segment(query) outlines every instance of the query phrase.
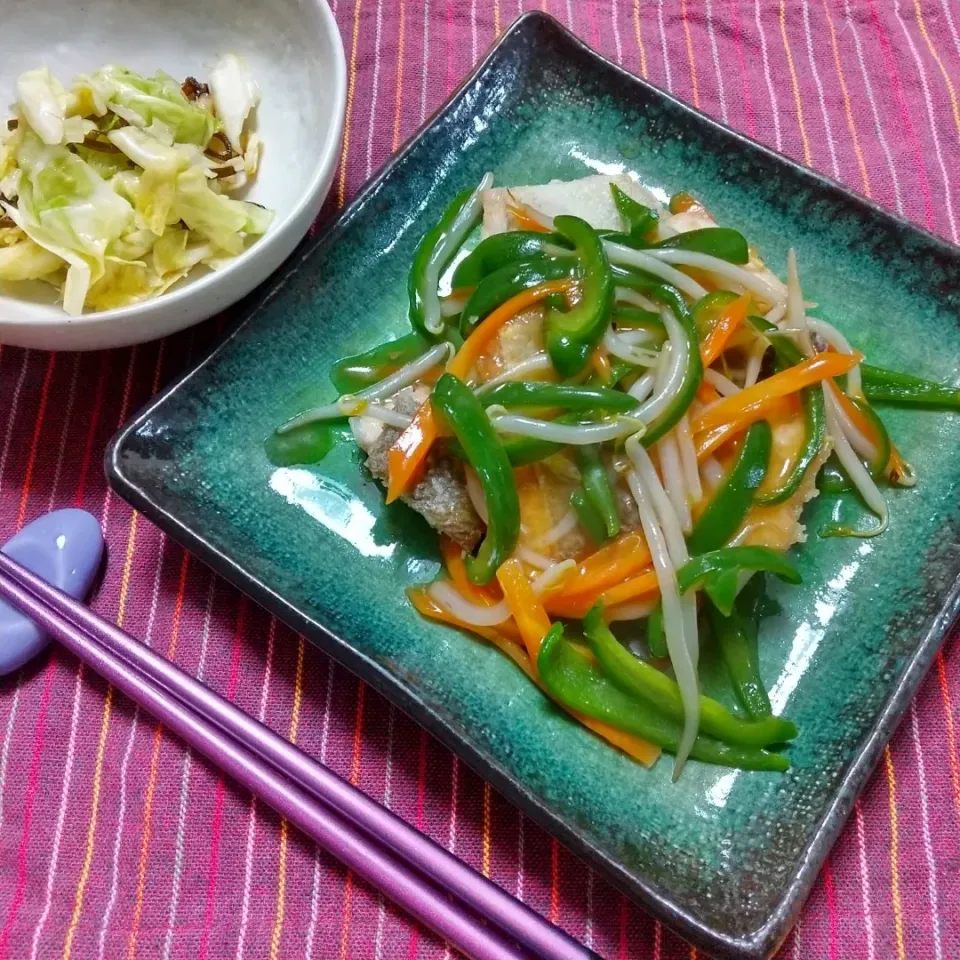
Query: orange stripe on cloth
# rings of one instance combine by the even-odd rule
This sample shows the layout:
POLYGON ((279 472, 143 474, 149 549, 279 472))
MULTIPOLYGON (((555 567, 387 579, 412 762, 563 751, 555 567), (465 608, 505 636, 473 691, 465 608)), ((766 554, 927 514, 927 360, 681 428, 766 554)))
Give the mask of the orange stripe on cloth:
POLYGON ((914 9, 917 22, 929 52, 936 63, 947 88, 955 126, 960 136, 960 105, 953 82, 937 50, 927 29, 921 4, 918 0, 914 0, 914 9))
POLYGON ((822 0, 825 18, 828 28, 835 67, 841 91, 846 119, 859 169, 864 193, 868 198, 872 196, 869 175, 856 126, 853 111, 840 56, 836 33, 828 6, 827 0, 822 0))
POLYGON ((34 426, 34 430, 27 458, 27 463, 16 522, 16 530, 20 529, 25 521, 36 461, 49 394, 50 386, 56 362, 56 353, 50 352, 43 382, 34 426))
POLYGON ((642 37, 640 18, 640 4, 639 0, 634 0, 633 7, 633 16, 635 40, 638 50, 640 61, 640 68, 641 76, 645 79, 648 77, 646 53, 642 37))
POLYGON ((937 667, 938 683, 944 708, 950 771, 955 803, 958 813, 960 813, 960 767, 953 715, 952 701, 946 669, 945 659, 942 650, 937 653, 937 667))
MULTIPOLYGON (((270 960, 280 960, 280 956, 285 912, 285 898, 287 871, 287 858, 289 825, 287 819, 282 819, 280 825, 276 906, 274 924, 271 937, 270 960)), ((297 660, 295 675, 292 712, 288 732, 288 740, 295 744, 297 739, 302 698, 304 659, 304 640, 302 636, 298 638, 297 660)))
MULTIPOLYGON (((163 726, 159 722, 155 728, 150 766, 144 802, 143 825, 134 907, 128 939, 128 960, 134 960, 142 915, 152 832, 152 815, 163 735, 163 726)), ((171 636, 166 656, 170 661, 174 658, 178 642, 182 615, 186 591, 190 554, 184 551, 182 557, 180 573, 172 619, 171 636)))
POLYGON ((489 879, 490 873, 491 845, 491 812, 492 790, 489 782, 484 782, 483 793, 483 822, 482 845, 482 874, 489 879))
POLYGON ((344 207, 346 198, 346 179, 351 135, 351 124, 356 84, 360 16, 362 0, 356 0, 354 10, 353 25, 346 108, 338 187, 338 207, 344 207))
POLYGON ((405 0, 399 0, 399 21, 397 45, 395 108, 392 144, 392 149, 395 153, 399 147, 400 137, 401 119, 403 96, 403 72, 405 37, 405 0))
POLYGON ((898 960, 906 960, 903 924, 903 916, 899 880, 899 831, 896 795, 896 780, 893 759, 888 745, 884 749, 884 758, 888 787, 888 804, 891 834, 890 843, 891 893, 893 906, 898 960))
MULTIPOLYGON (((113 687, 108 685, 101 720, 101 725, 94 767, 90 814, 82 864, 74 896, 74 909, 66 932, 62 956, 63 960, 71 960, 73 942, 83 910, 86 888, 89 881, 94 853, 103 775, 103 765, 112 709, 113 687)), ((122 627, 125 615, 130 578, 135 550, 138 514, 134 511, 131 516, 118 606, 117 625, 122 627)))
POLYGON ((780 0, 779 13, 779 25, 790 77, 798 125, 802 142, 804 163, 809 167, 812 162, 812 155, 804 121, 802 100, 795 66, 786 29, 786 9, 785 0, 780 0))
MULTIPOLYGON (((352 785, 356 786, 359 780, 360 764, 362 752, 362 737, 364 710, 364 703, 366 686, 362 681, 358 681, 357 703, 354 726, 353 747, 353 753, 349 778, 352 785)), ((345 883, 343 913, 343 922, 339 946, 339 960, 349 960, 349 937, 351 914, 353 876, 352 871, 348 870, 346 876, 345 883)))
POLYGON ((684 33, 686 50, 689 67, 693 105, 698 109, 700 106, 698 78, 693 45, 689 22, 687 15, 687 0, 681 0, 680 7, 680 14, 684 33))

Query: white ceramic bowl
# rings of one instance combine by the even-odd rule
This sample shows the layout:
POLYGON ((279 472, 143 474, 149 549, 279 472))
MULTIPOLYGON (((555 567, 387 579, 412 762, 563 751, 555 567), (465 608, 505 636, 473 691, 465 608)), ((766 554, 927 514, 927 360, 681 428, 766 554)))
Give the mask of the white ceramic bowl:
POLYGON ((14 80, 24 70, 46 65, 67 85, 76 74, 117 62, 148 75, 159 69, 179 78, 191 75, 203 80, 220 55, 231 51, 244 57, 263 93, 254 124, 264 143, 261 168, 247 198, 277 211, 269 231, 224 269, 190 277, 159 298, 125 308, 68 317, 53 301, 49 285, 33 284, 26 300, 22 284, 0 287, 0 343, 44 349, 81 350, 108 348, 146 341, 181 330, 230 306, 267 278, 293 250, 315 218, 332 183, 342 135, 346 95, 346 70, 341 38, 326 0, 81 0, 17 0, 3 6, 0 57, 0 115, 13 97, 14 80))

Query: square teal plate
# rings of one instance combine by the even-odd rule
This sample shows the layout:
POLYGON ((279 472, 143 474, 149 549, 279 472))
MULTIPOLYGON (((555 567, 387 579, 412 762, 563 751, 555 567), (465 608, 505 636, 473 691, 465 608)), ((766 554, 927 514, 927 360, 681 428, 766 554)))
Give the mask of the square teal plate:
MULTIPOLYGON (((787 713, 801 728, 788 774, 742 773, 691 762, 676 785, 667 761, 648 771, 602 743, 549 704, 504 656, 466 635, 422 620, 404 601, 404 587, 431 579, 437 569, 436 537, 404 505, 384 506, 382 491, 360 468, 357 451, 344 444, 316 467, 272 468, 263 456, 263 438, 309 399, 330 397, 327 371, 336 358, 363 350, 406 330, 406 272, 415 244, 455 193, 491 169, 501 185, 629 171, 657 191, 693 190, 721 222, 740 227, 782 276, 787 245, 797 248, 808 294, 873 361, 936 378, 955 378, 960 350, 960 256, 958 250, 718 124, 600 58, 546 15, 521 17, 449 102, 323 234, 307 244, 244 309, 242 321, 212 355, 137 416, 113 441, 106 458, 109 480, 123 497, 254 598, 389 697, 585 860, 688 939, 719 956, 768 957, 785 936, 848 812, 953 620, 959 592, 957 416, 888 409, 884 418, 920 475, 916 489, 890 492, 891 526, 879 539, 817 539, 794 550, 804 583, 778 592, 783 614, 767 622, 761 639, 762 669, 777 711, 787 713)), ((811 531, 854 503, 820 496, 804 514, 811 531)))

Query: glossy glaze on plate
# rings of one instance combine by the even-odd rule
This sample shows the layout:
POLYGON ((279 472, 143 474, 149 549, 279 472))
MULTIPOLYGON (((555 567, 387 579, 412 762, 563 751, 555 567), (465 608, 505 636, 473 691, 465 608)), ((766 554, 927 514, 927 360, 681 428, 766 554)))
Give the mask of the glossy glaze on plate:
MULTIPOLYGON (((762 670, 777 711, 786 710, 800 728, 789 775, 746 773, 690 763, 679 783, 671 786, 669 762, 647 772, 566 719, 499 653, 472 638, 421 619, 403 601, 403 587, 429 579, 437 569, 436 539, 423 520, 400 504, 385 508, 381 489, 360 469, 358 452, 344 444, 316 467, 272 468, 262 454, 262 441, 274 426, 308 404, 333 396, 325 374, 335 360, 407 330, 405 281, 413 247, 453 194, 491 169, 503 185, 628 170, 658 191, 692 190, 722 223, 740 228, 781 274, 788 243, 796 246, 806 292, 871 360, 935 378, 955 378, 960 350, 960 257, 955 249, 737 135, 600 59, 544 14, 528 14, 515 25, 451 102, 317 242, 252 305, 245 323, 206 361, 118 435, 106 459, 111 481, 121 494, 243 588, 412 714, 546 828, 684 935, 721 956, 768 956, 785 935, 847 813, 953 618, 960 570, 957 499, 960 463, 955 454, 960 418, 892 410, 884 418, 921 477, 917 489, 890 493, 891 526, 882 538, 816 540, 794 551, 805 584, 776 591, 784 613, 765 622, 761 643, 762 670)), ((820 497, 804 514, 812 532, 850 501, 820 497)))

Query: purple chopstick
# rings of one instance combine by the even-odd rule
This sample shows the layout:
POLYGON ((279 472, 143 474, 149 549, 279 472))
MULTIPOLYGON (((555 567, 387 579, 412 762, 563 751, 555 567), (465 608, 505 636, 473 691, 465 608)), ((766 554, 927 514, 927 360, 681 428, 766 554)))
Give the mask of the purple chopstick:
POLYGON ((117 627, 8 558, 0 554, 0 593, 58 637, 67 647, 266 802, 425 923, 476 958, 520 956, 488 927, 477 927, 474 921, 407 867, 415 868, 541 957, 562 960, 585 960, 596 955, 332 772, 117 627), (354 834, 351 823, 361 828, 368 836, 354 834), (395 853, 396 860, 383 852, 380 843, 395 853), (250 752, 270 765, 265 771, 250 752), (312 796, 323 802, 319 812, 312 796))

